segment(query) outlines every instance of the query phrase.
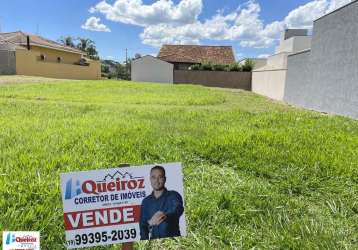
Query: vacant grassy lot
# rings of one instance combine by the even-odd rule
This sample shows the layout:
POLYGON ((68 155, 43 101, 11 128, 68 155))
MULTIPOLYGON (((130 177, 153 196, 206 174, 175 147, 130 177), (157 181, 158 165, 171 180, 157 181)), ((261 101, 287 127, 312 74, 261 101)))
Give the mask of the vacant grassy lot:
MULTIPOLYGON (((180 161, 184 164, 186 205, 189 234, 186 238, 142 243, 135 245, 141 249, 358 249, 358 121, 342 117, 322 115, 318 113, 296 109, 247 92, 213 89, 190 85, 178 86, 109 81, 79 81, 50 84, 0 85, 0 230, 40 230, 42 249, 63 249, 64 233, 59 178, 61 172, 92 169, 115 166, 126 161, 134 165, 180 161)), ((113 246, 104 249, 119 249, 113 246)))

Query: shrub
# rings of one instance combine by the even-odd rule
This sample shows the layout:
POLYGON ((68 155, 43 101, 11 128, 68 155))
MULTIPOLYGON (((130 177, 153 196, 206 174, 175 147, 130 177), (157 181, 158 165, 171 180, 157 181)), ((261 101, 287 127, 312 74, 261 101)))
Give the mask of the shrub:
POLYGON ((227 65, 221 64, 214 64, 213 66, 213 70, 216 71, 227 71, 227 65))
POLYGON ((196 71, 201 69, 201 68, 200 64, 197 64, 190 66, 189 70, 193 70, 196 71))
POLYGON ((247 59, 244 64, 243 66, 242 64, 242 71, 249 72, 251 72, 253 70, 255 63, 253 60, 249 59, 247 59))
POLYGON ((244 71, 252 71, 254 64, 255 63, 251 60, 247 60, 250 62, 245 62, 245 65, 241 66, 240 64, 236 62, 231 64, 213 64, 209 62, 207 63, 190 65, 189 70, 198 71, 198 70, 209 71, 237 71, 235 72, 244 71))
POLYGON ((211 63, 210 62, 208 63, 203 63, 201 66, 201 70, 210 71, 214 70, 213 69, 213 67, 211 63))
POLYGON ((242 69, 239 63, 233 63, 229 65, 229 71, 242 71, 242 69))
POLYGON ((101 72, 104 73, 109 73, 109 66, 104 64, 101 64, 101 72))

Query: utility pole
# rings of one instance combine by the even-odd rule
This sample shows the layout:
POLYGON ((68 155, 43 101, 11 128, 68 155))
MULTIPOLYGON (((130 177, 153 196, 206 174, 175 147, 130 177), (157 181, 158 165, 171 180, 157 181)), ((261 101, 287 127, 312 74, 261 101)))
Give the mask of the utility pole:
POLYGON ((127 65, 128 55, 128 49, 127 48, 125 49, 126 55, 126 63, 127 65))
POLYGON ((126 75, 127 79, 129 75, 128 68, 128 49, 127 48, 125 49, 126 55, 126 73, 127 77, 126 75))

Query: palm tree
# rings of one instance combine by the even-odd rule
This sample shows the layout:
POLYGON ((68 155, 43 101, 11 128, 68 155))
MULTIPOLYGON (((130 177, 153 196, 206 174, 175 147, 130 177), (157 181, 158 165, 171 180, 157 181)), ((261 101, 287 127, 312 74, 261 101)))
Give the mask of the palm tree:
POLYGON ((77 48, 85 52, 87 52, 87 51, 90 46, 94 46, 94 42, 92 40, 85 38, 78 38, 79 42, 77 45, 77 48))
POLYGON ((64 36, 66 37, 61 37, 63 38, 59 39, 59 42, 66 46, 72 47, 74 48, 76 47, 74 42, 74 38, 70 36, 64 36))
POLYGON ((95 43, 91 39, 83 38, 78 38, 78 41, 77 48, 85 52, 86 52, 89 57, 89 58, 97 60, 99 59, 97 50, 96 49, 95 43))
POLYGON ((86 52, 89 57, 89 58, 97 60, 99 59, 97 50, 96 49, 95 43, 91 39, 83 38, 78 38, 78 41, 77 48, 85 52, 86 52))
POLYGON ((98 53, 94 44, 90 44, 87 49, 87 51, 86 51, 88 56, 92 59, 97 60, 99 59, 98 54, 98 53))

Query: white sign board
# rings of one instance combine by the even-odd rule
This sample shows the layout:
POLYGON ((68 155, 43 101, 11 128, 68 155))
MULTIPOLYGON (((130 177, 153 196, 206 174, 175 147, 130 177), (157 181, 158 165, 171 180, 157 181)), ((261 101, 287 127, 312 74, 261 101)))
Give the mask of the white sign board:
POLYGON ((61 174, 61 186, 64 211, 64 222, 67 248, 79 248, 155 239, 160 238, 182 236, 186 236, 186 229, 184 209, 183 180, 181 163, 170 163, 168 164, 138 166, 67 173, 61 174))

